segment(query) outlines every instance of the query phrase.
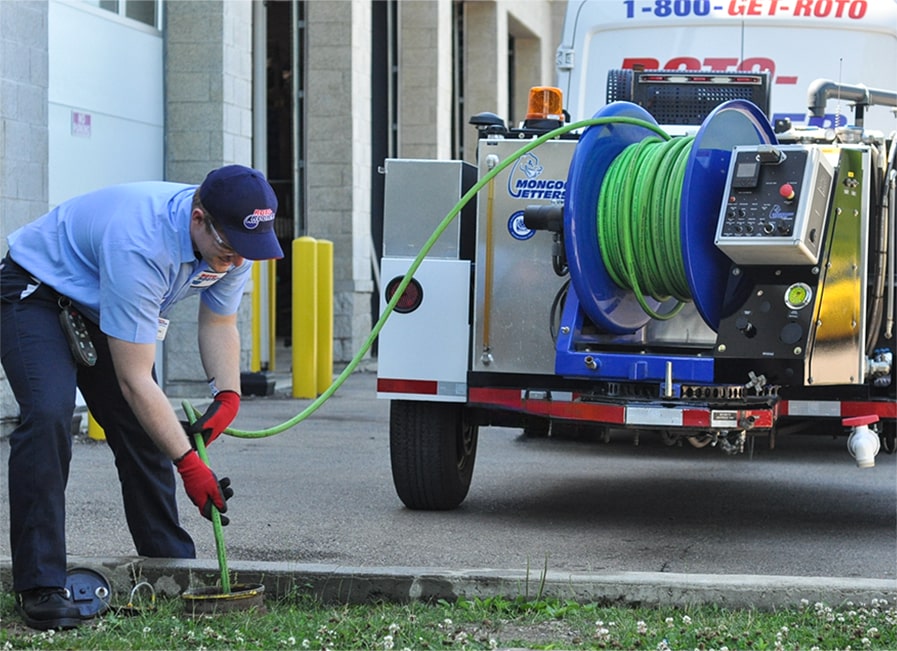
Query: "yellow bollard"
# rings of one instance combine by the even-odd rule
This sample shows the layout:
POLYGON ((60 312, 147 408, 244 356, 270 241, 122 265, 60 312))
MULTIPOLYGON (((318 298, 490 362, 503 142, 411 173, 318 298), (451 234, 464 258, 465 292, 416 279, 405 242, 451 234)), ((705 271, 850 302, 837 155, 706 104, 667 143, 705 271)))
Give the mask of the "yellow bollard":
POLYGON ((254 262, 251 272, 252 285, 251 306, 251 321, 252 325, 251 332, 251 347, 250 372, 259 372, 261 368, 262 335, 261 318, 262 298, 260 289, 262 285, 261 278, 264 262, 254 262))
POLYGON ((94 418, 88 409, 88 422, 87 431, 88 437, 94 440, 102 441, 106 439, 104 430, 94 418))
POLYGON ((334 292, 333 271, 333 242, 326 240, 318 240, 317 245, 317 388, 318 396, 331 386, 333 379, 333 296, 334 292))
POLYGON ((317 319, 316 315, 317 295, 316 273, 317 269, 317 250, 316 241, 313 237, 303 236, 292 241, 292 322, 291 326, 292 352, 292 397, 297 398, 316 398, 317 354, 317 319))
POLYGON ((271 260, 254 262, 251 274, 252 278, 251 312, 252 316, 250 371, 257 372, 264 370, 263 366, 269 371, 276 371, 276 272, 275 261, 271 260), (263 352, 267 353, 267 358, 263 364, 263 352))

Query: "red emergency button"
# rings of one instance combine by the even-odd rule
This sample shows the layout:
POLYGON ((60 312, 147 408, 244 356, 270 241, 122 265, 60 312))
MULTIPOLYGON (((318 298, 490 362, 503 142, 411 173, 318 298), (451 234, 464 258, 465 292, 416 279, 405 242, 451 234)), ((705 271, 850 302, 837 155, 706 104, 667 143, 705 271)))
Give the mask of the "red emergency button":
POLYGON ((790 201, 794 199, 795 193, 792 184, 786 183, 779 187, 779 193, 785 200, 790 201))

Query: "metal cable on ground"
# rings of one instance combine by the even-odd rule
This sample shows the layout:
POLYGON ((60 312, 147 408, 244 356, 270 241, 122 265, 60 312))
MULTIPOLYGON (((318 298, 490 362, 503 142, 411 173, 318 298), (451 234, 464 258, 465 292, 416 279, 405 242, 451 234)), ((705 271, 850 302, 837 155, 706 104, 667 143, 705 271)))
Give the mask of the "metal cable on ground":
MULTIPOLYGON (((582 120, 560 127, 530 141, 507 158, 501 161, 468 190, 443 219, 425 243, 413 261, 383 312, 360 349, 329 387, 316 399, 294 417, 274 427, 255 431, 241 430, 232 427, 225 430, 226 434, 240 438, 263 438, 280 433, 298 424, 320 408, 338 389, 358 366, 380 332, 419 267, 438 239, 467 203, 496 176, 522 156, 545 142, 575 130, 592 126, 615 124, 626 124, 640 127, 651 131, 666 139, 670 137, 657 125, 641 119, 621 116, 582 120)), ((183 401, 182 405, 186 413, 196 413, 189 401, 183 401)))
POLYGON ((609 276, 619 287, 632 290, 642 309, 654 319, 665 320, 676 315, 691 298, 685 271, 680 233, 680 206, 686 165, 694 137, 666 138, 649 137, 628 146, 612 161, 602 182, 596 214, 599 249, 609 276), (662 302, 674 297, 679 303, 671 310, 660 314, 648 305, 646 295, 662 302))

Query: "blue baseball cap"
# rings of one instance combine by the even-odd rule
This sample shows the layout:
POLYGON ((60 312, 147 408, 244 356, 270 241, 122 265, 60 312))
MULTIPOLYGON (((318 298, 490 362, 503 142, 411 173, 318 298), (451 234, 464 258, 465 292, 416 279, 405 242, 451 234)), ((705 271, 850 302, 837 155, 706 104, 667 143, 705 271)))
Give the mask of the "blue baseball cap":
POLYGON ((216 227, 224 233, 230 245, 241 257, 251 260, 279 259, 285 256, 274 231, 274 225, 278 202, 273 189, 260 171, 241 165, 229 165, 211 171, 205 179, 199 189, 200 201, 213 219, 216 227))

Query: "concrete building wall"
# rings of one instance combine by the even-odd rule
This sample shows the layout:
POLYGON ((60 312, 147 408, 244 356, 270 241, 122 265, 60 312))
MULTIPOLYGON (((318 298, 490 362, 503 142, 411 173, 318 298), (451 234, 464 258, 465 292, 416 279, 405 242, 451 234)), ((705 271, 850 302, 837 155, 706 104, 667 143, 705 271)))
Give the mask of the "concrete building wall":
POLYGON ((398 30, 399 38, 398 67, 399 73, 398 158, 430 158, 447 159, 451 157, 452 83, 452 0, 406 0, 398 4, 398 30))
MULTIPOLYGON (((7 253, 6 235, 48 210, 48 131, 47 121, 48 65, 48 5, 41 1, 22 1, 18 2, 0 2, 0 185, 0 256, 7 253)), ((18 415, 18 409, 4 372, 0 368, 0 435, 11 429, 18 415)))
MULTIPOLYGON (((252 165, 252 2, 220 2, 216 0, 166 2, 166 42, 165 75, 166 99, 166 180, 200 184, 210 170, 228 164, 252 165)), ((196 395, 204 390, 206 381, 197 346, 197 321, 199 298, 192 298, 179 303, 173 311, 164 349, 165 389, 170 396, 196 395)), ((251 307, 249 298, 250 284, 242 302, 238 319, 241 335, 241 368, 249 369, 251 353, 251 307)))
POLYGON ((352 359, 371 330, 370 295, 372 290, 370 217, 371 175, 370 125, 371 97, 371 9, 369 0, 347 0, 340 2, 309 2, 307 6, 308 43, 306 68, 307 72, 307 236, 333 241, 334 250, 334 360, 343 361, 352 359))
MULTIPOLYGON (((496 0, 492 2, 465 2, 463 10, 464 54, 464 103, 465 119, 471 115, 485 111, 494 112, 506 120, 521 121, 525 115, 529 87, 555 84, 554 56, 560 37, 566 0, 546 0, 542 2, 516 2, 512 0, 496 0), (510 69, 508 54, 509 36, 515 39, 515 53, 514 70, 510 69), (512 73, 515 80, 514 97, 509 96, 508 79, 512 73)), ((471 127, 462 133, 465 160, 475 163, 476 133, 471 127)))

